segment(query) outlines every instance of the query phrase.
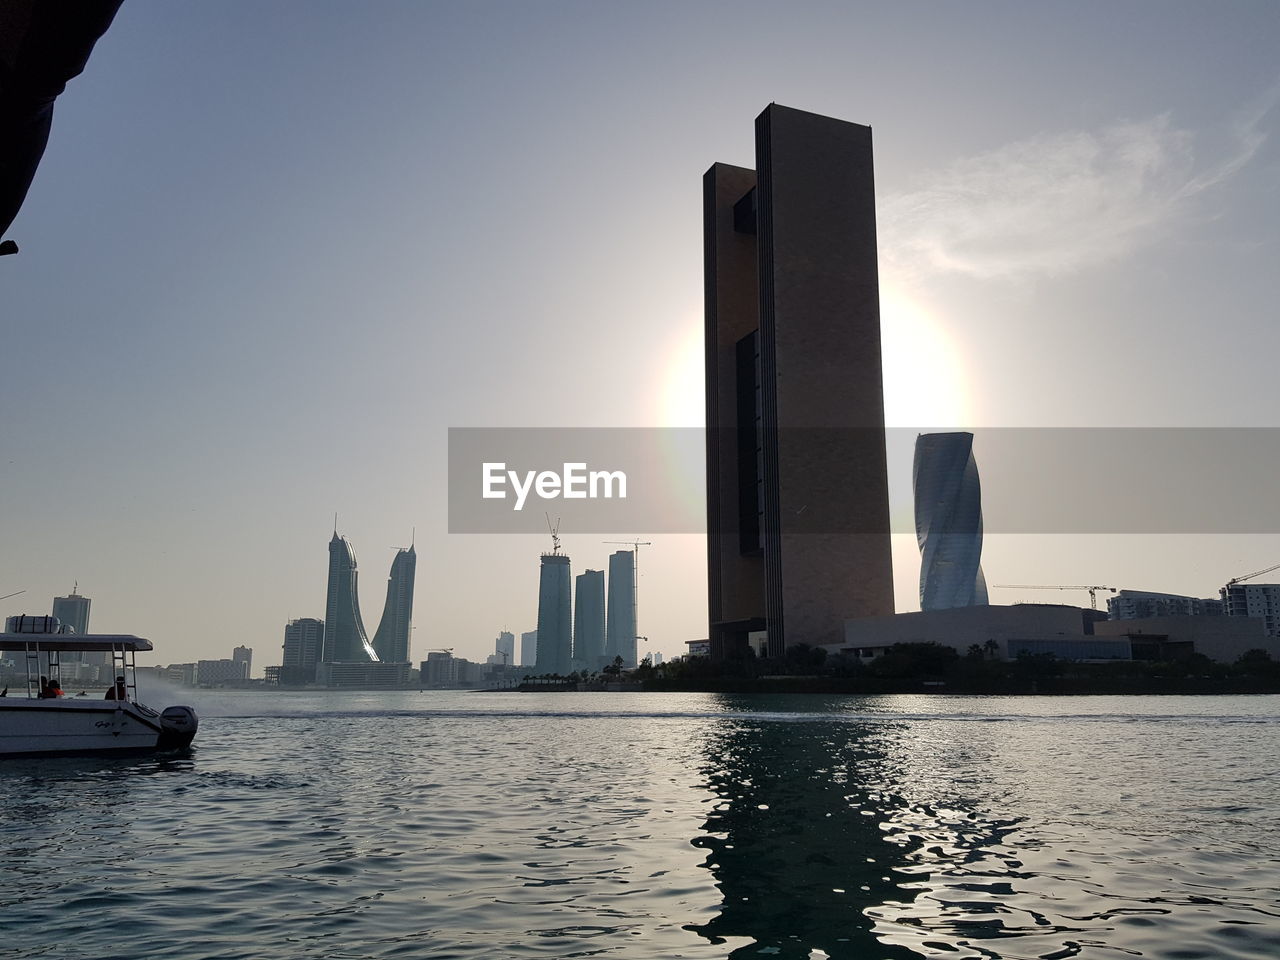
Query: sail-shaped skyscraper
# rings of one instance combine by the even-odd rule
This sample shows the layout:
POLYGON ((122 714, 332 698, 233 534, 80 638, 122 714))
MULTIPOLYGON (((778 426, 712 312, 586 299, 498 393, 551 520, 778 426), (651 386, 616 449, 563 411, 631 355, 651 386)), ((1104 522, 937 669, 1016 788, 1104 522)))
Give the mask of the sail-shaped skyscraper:
POLYGON ((409 656, 416 561, 414 546, 407 548, 399 550, 391 565, 383 614, 373 640, 373 647, 379 660, 390 663, 409 663, 409 656))
POLYGON ((357 565, 352 545, 335 530, 329 545, 329 566, 323 650, 323 662, 330 663, 375 662, 380 659, 368 640, 359 610, 357 565))
POLYGON ((988 604, 988 595, 980 564, 983 536, 980 482, 972 452, 973 434, 966 432, 920 434, 916 441, 913 480, 917 539, 921 551, 920 602, 922 612, 988 604))

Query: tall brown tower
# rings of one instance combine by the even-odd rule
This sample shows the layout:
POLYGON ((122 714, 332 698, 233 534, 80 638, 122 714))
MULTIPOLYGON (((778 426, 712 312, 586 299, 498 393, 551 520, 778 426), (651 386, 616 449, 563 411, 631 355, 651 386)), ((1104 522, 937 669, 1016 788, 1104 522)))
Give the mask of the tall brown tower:
POLYGON ((753 632, 766 630, 769 656, 780 656, 788 645, 840 642, 845 619, 894 613, 884 423, 871 128, 773 104, 756 119, 757 171, 716 163, 704 176, 707 432, 710 635, 713 657, 735 656, 753 632))

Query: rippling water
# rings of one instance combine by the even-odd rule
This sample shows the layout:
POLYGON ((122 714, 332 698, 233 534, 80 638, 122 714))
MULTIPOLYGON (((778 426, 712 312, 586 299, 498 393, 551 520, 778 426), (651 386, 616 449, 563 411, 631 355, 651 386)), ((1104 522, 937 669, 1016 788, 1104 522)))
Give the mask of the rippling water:
POLYGON ((13 958, 327 958, 459 957, 1098 958, 1274 958, 1280 955, 1280 697, 808 697, 647 694, 483 694, 433 693, 188 695, 203 715, 196 750, 173 759, 0 761, 0 948, 13 958))

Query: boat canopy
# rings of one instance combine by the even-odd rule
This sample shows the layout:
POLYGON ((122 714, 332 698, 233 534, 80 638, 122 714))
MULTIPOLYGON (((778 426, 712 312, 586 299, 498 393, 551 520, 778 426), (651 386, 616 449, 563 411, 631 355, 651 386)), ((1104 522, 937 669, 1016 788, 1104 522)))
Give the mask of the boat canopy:
POLYGON ((89 652, 93 651, 110 652, 114 650, 139 651, 150 651, 154 648, 149 640, 132 635, 87 634, 0 633, 0 651, 21 651, 32 650, 64 652, 77 651, 89 652))

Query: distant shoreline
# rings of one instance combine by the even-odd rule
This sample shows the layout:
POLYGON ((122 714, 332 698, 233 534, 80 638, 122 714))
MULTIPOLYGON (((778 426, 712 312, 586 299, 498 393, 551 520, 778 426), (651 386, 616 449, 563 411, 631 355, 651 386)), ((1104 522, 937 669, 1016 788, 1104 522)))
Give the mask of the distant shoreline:
MULTIPOLYGON (((668 681, 651 681, 608 692, 663 693, 694 693, 860 695, 878 695, 929 694, 979 696, 1003 695, 1059 697, 1064 696, 1130 695, 1135 696, 1172 695, 1280 695, 1280 681, 1261 678, 1177 678, 1100 682, 1095 678, 1054 678, 1020 681, 977 683, 925 680, 874 680, 866 678, 780 677, 703 679, 688 682, 668 681)), ((571 684, 559 685, 532 685, 513 688, 486 688, 476 692, 602 692, 597 689, 581 691, 571 684)))

